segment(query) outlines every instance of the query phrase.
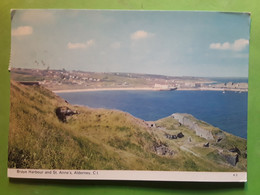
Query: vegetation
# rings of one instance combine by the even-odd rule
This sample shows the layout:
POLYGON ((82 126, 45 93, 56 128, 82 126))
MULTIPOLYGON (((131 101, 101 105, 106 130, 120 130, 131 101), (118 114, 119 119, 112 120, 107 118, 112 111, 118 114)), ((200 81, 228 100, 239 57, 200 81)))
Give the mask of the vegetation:
MULTIPOLYGON (((179 122, 172 117, 168 117, 161 119, 156 122, 157 126, 162 127, 163 131, 156 131, 158 136, 163 140, 166 134, 176 134, 182 132, 186 137, 186 139, 178 139, 174 141, 175 147, 179 148, 183 150, 188 151, 192 154, 203 159, 204 159, 205 163, 208 160, 215 163, 219 165, 224 164, 229 160, 226 159, 230 157, 235 158, 236 152, 229 152, 233 149, 238 149, 239 157, 238 164, 237 162, 236 167, 242 170, 246 171, 247 167, 247 149, 246 145, 247 143, 246 139, 241 138, 228 133, 221 130, 203 121, 198 120, 191 115, 185 114, 190 119, 194 121, 197 125, 206 130, 213 133, 214 140, 206 140, 205 138, 197 136, 195 132, 189 128, 183 125, 179 127, 179 122), (206 147, 203 145, 208 143, 210 147, 206 147)), ((170 140, 167 140, 168 143, 174 143, 170 140)), ((211 166, 215 166, 214 164, 211 166)))
POLYGON ((12 68, 11 72, 11 76, 12 80, 19 81, 37 81, 47 88, 51 90, 57 90, 80 89, 107 88, 152 88, 156 84, 166 84, 171 86, 175 86, 178 84, 186 82, 207 83, 213 82, 204 78, 190 77, 177 77, 160 75, 140 74, 135 73, 131 73, 91 72, 77 71, 55 70, 51 70, 48 68, 44 70, 38 69, 34 69, 12 68))
POLYGON ((246 170, 246 157, 241 158, 235 167, 227 163, 224 158, 217 158, 219 149, 227 150, 226 146, 237 145, 245 157, 245 141, 232 135, 226 134, 226 139, 219 143, 211 143, 212 147, 204 148, 202 144, 208 141, 203 138, 196 136, 195 133, 184 126, 179 127, 177 121, 170 117, 160 120, 156 122, 157 127, 152 128, 147 125, 145 121, 138 119, 127 113, 116 110, 96 109, 71 105, 61 98, 45 88, 41 86, 29 86, 23 85, 11 80, 11 100, 8 166, 10 168, 56 169, 80 169, 129 170, 163 170, 186 171, 242 171, 246 170), (55 108, 64 106, 78 113, 68 117, 65 123, 56 117, 55 108), (181 132, 183 133, 185 137, 172 140, 166 138, 164 133, 175 134, 181 132), (157 150, 161 145, 173 153, 167 155, 159 154, 157 150))

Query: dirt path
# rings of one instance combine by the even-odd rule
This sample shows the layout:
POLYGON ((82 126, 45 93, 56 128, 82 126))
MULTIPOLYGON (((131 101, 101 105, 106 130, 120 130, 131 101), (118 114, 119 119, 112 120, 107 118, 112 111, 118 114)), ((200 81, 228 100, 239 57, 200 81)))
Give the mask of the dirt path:
POLYGON ((180 146, 181 151, 182 150, 190 153, 197 157, 200 157, 200 155, 192 151, 184 146, 180 146))

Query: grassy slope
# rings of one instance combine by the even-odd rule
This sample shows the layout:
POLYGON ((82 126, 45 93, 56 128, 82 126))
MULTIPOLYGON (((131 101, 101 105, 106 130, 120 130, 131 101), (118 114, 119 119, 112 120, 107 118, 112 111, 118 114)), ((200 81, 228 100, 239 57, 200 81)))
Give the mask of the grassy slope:
MULTIPOLYGON (((96 109, 74 106, 67 103, 65 101, 43 87, 35 86, 25 86, 12 81, 11 84, 11 102, 10 123, 9 146, 9 167, 24 168, 49 169, 108 169, 112 170, 117 169, 128 170, 160 170, 213 171, 240 171, 244 168, 233 167, 226 164, 216 163, 210 159, 206 160, 189 152, 180 149, 180 145, 165 139, 162 135, 162 131, 153 130, 147 127, 144 121, 135 118, 127 113, 115 110, 96 109), (59 121, 55 114, 55 108, 59 106, 68 106, 71 110, 76 110, 80 113, 71 117, 66 124, 59 121), (165 143, 174 151, 175 155, 171 156, 161 156, 156 154, 153 146, 162 142, 165 143)), ((194 139, 200 140, 201 138, 194 136, 194 139)))
MULTIPOLYGON (((247 167, 247 160, 245 156, 246 152, 246 143, 247 145, 246 139, 241 138, 228 133, 221 130, 202 121, 196 119, 190 115, 190 119, 195 121, 199 126, 212 132, 213 136, 216 140, 207 140, 203 138, 196 135, 195 132, 191 130, 185 126, 179 126, 179 122, 172 117, 168 117, 161 119, 156 122, 157 126, 161 126, 166 129, 160 132, 156 131, 159 137, 163 140, 165 136, 164 135, 165 133, 172 134, 177 134, 181 132, 185 135, 184 139, 173 140, 165 139, 170 144, 175 144, 175 147, 180 148, 186 148, 192 153, 196 154, 200 158, 204 159, 202 164, 208 161, 214 162, 212 165, 212 170, 217 169, 214 164, 223 165, 227 162, 225 160, 222 155, 231 155, 233 154, 227 150, 236 147, 241 151, 241 155, 239 157, 239 161, 236 166, 238 169, 246 171, 247 167), (217 137, 219 134, 223 138, 220 142, 216 142, 217 137), (210 147, 203 147, 204 144, 209 142, 210 147)), ((199 160, 195 162, 200 162, 199 160)), ((204 165, 207 166, 207 164, 204 165)))

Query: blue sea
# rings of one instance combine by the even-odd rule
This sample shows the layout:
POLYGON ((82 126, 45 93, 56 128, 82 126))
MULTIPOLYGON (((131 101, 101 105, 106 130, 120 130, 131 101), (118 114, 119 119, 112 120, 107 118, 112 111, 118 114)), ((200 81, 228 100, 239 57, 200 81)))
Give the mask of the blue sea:
POLYGON ((222 91, 97 91, 93 92, 83 92, 59 93, 57 94, 72 104, 85 105, 89 107, 98 108, 118 109, 129 113, 138 118, 148 121, 154 121, 168 116, 174 113, 188 113, 199 119, 211 124, 227 132, 243 138, 247 138, 247 99, 248 93, 246 92, 241 93, 235 92, 230 92, 222 93, 222 91))

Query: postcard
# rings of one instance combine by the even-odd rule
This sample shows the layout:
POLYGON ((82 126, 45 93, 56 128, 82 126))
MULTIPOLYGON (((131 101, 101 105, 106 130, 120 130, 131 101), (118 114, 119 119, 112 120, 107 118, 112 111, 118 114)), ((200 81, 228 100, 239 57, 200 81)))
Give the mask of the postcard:
POLYGON ((11 14, 10 103, 10 121, 8 155, 8 178, 64 179, 105 180, 187 181, 220 182, 247 182, 247 115, 250 13, 235 13, 188 11, 143 11, 109 10, 12 10, 11 14))

